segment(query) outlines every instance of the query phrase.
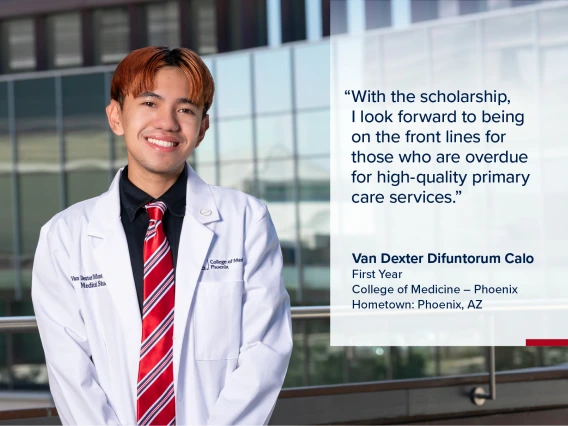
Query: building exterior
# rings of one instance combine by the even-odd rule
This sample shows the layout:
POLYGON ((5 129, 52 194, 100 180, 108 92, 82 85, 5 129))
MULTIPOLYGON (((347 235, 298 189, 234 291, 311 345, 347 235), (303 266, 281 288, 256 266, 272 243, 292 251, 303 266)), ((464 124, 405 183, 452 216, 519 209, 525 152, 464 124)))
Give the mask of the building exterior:
POLYGON ((314 41, 331 35, 392 27, 404 27, 412 23, 539 3, 556 0, 161 0, 62 0, 55 2, 44 2, 36 0, 0 0, 0 73, 11 73, 114 64, 129 51, 148 45, 182 45, 205 55, 304 40, 314 41))
MULTIPOLYGON (((415 73, 418 83, 428 67, 435 81, 444 80, 444 70, 468 63, 466 79, 487 75, 538 81, 540 96, 550 96, 550 103, 562 101, 557 87, 565 88, 566 71, 555 65, 568 59, 568 4, 562 1, 500 0, 188 0, 144 1, 103 0, 43 2, 28 0, 0 0, 0 177, 0 191, 5 205, 0 214, 0 296, 1 315, 33 315, 30 299, 31 269, 40 226, 60 210, 105 191, 116 171, 126 163, 125 144, 109 131, 104 111, 109 95, 109 83, 115 64, 131 50, 148 45, 188 46, 203 55, 216 81, 217 93, 210 115, 212 127, 190 160, 200 175, 210 183, 239 189, 266 200, 281 240, 285 264, 284 277, 293 305, 327 305, 329 301, 329 74, 330 34, 364 34, 366 50, 383 47, 377 73, 389 79, 400 73, 415 73)), ((485 371, 485 348, 329 348, 329 324, 325 320, 297 322, 295 348, 285 386, 293 386, 445 375, 485 371)), ((47 377, 37 334, 2 336, 0 343, 0 386, 21 388, 46 388, 47 377)), ((498 368, 505 369, 555 364, 566 361, 568 353, 561 349, 502 348, 497 355, 498 368)))

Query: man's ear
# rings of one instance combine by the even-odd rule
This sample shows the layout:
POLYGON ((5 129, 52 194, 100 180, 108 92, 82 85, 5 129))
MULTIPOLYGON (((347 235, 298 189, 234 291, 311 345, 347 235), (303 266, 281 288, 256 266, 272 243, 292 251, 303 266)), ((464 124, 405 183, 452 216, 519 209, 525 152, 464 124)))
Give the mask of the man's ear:
POLYGON ((124 135, 124 130, 122 124, 122 111, 120 105, 117 101, 113 99, 106 108, 106 112, 109 125, 111 129, 115 134, 119 136, 124 135))
POLYGON ((207 130, 208 130, 209 126, 209 116, 207 113, 203 118, 201 122, 199 133, 196 146, 197 147, 199 146, 201 142, 204 138, 207 130))

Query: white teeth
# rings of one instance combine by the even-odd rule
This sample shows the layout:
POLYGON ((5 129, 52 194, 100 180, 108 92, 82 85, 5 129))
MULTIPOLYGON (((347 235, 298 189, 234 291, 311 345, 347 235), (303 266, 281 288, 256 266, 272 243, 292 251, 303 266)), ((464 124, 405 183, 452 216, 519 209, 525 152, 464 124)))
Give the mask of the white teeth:
POLYGON ((174 142, 170 142, 164 141, 157 139, 151 138, 147 138, 148 142, 164 147, 172 147, 176 145, 176 143, 174 142))

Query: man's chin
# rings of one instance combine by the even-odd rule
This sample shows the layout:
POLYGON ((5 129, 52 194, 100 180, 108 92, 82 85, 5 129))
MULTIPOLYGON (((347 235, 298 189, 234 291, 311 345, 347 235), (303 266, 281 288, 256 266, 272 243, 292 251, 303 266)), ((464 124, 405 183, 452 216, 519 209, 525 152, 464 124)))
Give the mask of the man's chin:
POLYGON ((140 166, 148 173, 158 175, 169 175, 181 172, 185 163, 185 159, 184 161, 172 163, 154 162, 148 162, 140 163, 140 166))

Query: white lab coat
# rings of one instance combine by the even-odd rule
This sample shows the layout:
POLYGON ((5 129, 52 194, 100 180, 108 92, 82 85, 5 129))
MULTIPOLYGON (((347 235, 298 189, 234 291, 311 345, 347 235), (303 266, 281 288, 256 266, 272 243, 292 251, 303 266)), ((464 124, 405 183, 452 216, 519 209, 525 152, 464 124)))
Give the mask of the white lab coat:
MULTIPOLYGON (((265 204, 254 197, 238 191, 206 184, 189 165, 186 212, 181 233, 176 269, 174 339, 174 372, 177 424, 266 424, 270 418, 285 376, 292 349, 290 301, 282 280, 282 255, 275 229, 265 204)), ((75 204, 54 217, 42 227, 33 267, 32 298, 40 334, 45 353, 51 391, 63 424, 136 424, 136 394, 141 334, 141 320, 127 243, 120 218, 119 170, 107 192, 98 197, 75 204)))

